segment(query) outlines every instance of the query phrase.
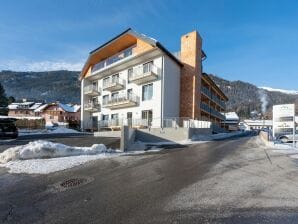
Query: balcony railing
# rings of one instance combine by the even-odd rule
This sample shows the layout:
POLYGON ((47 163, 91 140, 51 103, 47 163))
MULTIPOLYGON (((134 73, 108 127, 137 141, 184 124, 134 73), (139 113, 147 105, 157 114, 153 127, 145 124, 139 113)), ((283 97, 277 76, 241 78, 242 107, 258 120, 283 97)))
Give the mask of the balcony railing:
POLYGON ((206 103, 202 102, 201 103, 200 105, 201 109, 210 114, 213 116, 214 116, 222 120, 226 119, 225 118, 225 116, 221 114, 221 113, 208 105, 206 103))
POLYGON ((207 88, 203 86, 201 88, 201 92, 208 97, 214 102, 216 103, 223 108, 225 108, 225 102, 223 101, 215 95, 211 93, 211 91, 207 88))
POLYGON ((101 94, 101 90, 96 86, 92 85, 88 85, 84 87, 84 94, 86 95, 95 96, 99 96, 101 94))
POLYGON ((128 93, 130 94, 125 94, 112 97, 109 99, 105 101, 103 101, 103 107, 113 109, 123 108, 128 107, 136 106, 139 102, 139 97, 136 95, 132 93, 128 93))
POLYGON ((92 102, 90 102, 85 104, 84 105, 84 109, 85 111, 94 112, 99 112, 100 110, 100 104, 92 102))
POLYGON ((203 86, 201 88, 201 92, 210 98, 212 97, 212 95, 209 89, 203 86))
POLYGON ((128 81, 131 82, 138 84, 140 84, 156 80, 157 78, 158 80, 158 76, 160 73, 160 69, 153 64, 151 63, 146 63, 148 64, 141 65, 133 68, 132 74, 128 76, 128 81))
POLYGON ((99 71, 104 68, 108 66, 126 58, 132 55, 133 55, 133 47, 129 47, 131 48, 128 48, 115 55, 112 56, 102 61, 101 61, 93 66, 91 70, 92 73, 99 71))
POLYGON ((110 78, 109 81, 105 81, 103 84, 103 90, 110 91, 116 91, 124 88, 125 84, 125 81, 119 78, 110 78))

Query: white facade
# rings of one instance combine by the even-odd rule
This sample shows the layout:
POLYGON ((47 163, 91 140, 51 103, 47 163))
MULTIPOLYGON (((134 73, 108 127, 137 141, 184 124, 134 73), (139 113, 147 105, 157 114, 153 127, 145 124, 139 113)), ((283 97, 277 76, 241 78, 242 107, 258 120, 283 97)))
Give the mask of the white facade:
POLYGON ((92 73, 90 76, 84 78, 81 83, 81 99, 83 109, 81 115, 83 129, 94 127, 98 124, 101 126, 120 126, 132 121, 134 126, 148 125, 148 119, 152 127, 162 127, 162 119, 168 118, 179 117, 180 91, 180 66, 166 55, 159 51, 159 53, 145 55, 134 59, 116 62, 109 67, 92 73), (99 95, 85 94, 89 89, 94 89, 98 89, 99 95), (132 79, 136 77, 140 77, 137 82, 132 79), (129 71, 133 78, 129 79, 129 71), (147 63, 151 63, 149 70, 147 63), (94 110, 88 108, 94 106, 94 110), (142 74, 146 72, 146 77, 142 74), (95 111, 97 106, 99 111, 95 111), (137 71, 139 76, 136 74, 137 71))

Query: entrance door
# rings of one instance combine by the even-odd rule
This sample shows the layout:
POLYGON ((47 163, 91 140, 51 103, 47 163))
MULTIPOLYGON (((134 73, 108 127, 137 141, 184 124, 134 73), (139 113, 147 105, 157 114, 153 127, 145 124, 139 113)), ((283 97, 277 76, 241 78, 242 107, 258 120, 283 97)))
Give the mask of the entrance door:
POLYGON ((152 125, 152 121, 153 117, 152 110, 143 110, 142 113, 142 120, 146 120, 147 125, 150 126, 152 125))
POLYGON ((98 129, 98 117, 96 116, 92 116, 92 129, 93 131, 97 131, 98 129))
POLYGON ((132 127, 132 112, 127 112, 127 122, 129 127, 132 127))

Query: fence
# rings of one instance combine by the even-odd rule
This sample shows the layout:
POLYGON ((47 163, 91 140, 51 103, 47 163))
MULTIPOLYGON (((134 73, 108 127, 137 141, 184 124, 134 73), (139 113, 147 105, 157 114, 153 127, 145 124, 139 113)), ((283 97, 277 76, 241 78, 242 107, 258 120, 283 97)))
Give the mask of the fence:
MULTIPOLYGON (((174 118, 170 118, 160 119, 161 118, 153 119, 120 119, 122 118, 105 120, 98 121, 96 130, 116 127, 127 126, 134 128, 141 128, 139 129, 146 128, 193 128, 210 129, 213 127, 211 122, 209 121, 193 120, 193 119, 177 117, 172 117, 174 118)), ((89 122, 90 129, 94 129, 94 124, 90 123, 89 122)))
POLYGON ((44 129, 45 127, 45 120, 43 119, 19 119, 15 122, 17 127, 17 128, 24 129, 44 129))

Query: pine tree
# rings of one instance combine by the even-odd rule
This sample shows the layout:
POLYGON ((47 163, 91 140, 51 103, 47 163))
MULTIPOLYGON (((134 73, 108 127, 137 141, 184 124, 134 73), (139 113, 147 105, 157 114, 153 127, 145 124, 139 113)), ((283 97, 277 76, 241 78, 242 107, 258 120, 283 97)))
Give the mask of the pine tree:
POLYGON ((6 96, 4 88, 0 82, 0 115, 7 115, 8 113, 8 107, 7 109, 8 104, 8 100, 6 96))

